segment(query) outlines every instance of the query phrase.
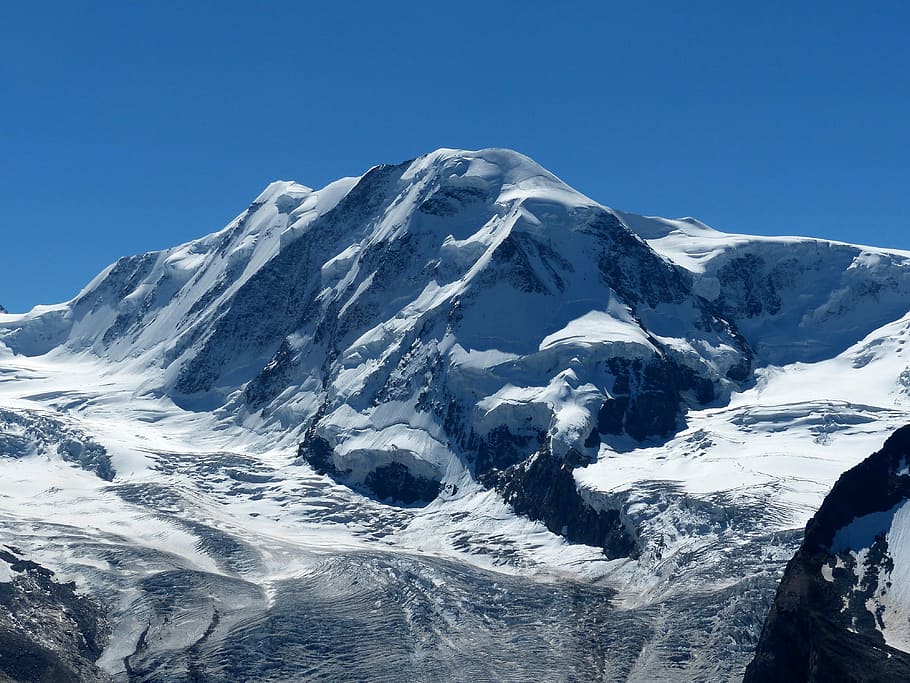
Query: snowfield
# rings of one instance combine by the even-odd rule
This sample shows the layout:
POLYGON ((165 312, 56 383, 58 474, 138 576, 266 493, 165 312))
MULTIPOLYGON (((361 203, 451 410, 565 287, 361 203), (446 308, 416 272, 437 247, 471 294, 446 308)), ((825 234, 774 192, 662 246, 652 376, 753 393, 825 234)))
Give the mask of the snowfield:
MULTIPOLYGON (((726 235, 692 219, 668 220, 616 212, 579 194, 528 158, 506 150, 440 150, 400 166, 381 166, 316 190, 291 182, 274 182, 225 229, 166 251, 124 258, 101 273, 72 301, 0 318, 0 513, 8 542, 107 606, 113 632, 99 664, 119 681, 178 677, 195 667, 211 680, 406 675, 418 680, 571 676, 589 680, 737 680, 748 662, 785 563, 799 545, 803 528, 839 475, 876 449, 910 414, 910 253, 793 237, 726 235), (523 515, 498 482, 532 491, 535 464, 546 461, 575 485, 569 501, 551 499, 523 515), (597 546, 573 541, 571 519, 581 514, 607 514, 612 525, 597 546), (263 642, 278 626, 284 629, 266 657, 263 642), (312 624, 295 613, 309 604, 312 624)), ((884 604, 887 643, 907 650, 906 600, 896 589, 884 604)), ((906 535, 903 507, 890 533, 906 535)), ((895 556, 895 572, 906 571, 906 553, 895 556)))

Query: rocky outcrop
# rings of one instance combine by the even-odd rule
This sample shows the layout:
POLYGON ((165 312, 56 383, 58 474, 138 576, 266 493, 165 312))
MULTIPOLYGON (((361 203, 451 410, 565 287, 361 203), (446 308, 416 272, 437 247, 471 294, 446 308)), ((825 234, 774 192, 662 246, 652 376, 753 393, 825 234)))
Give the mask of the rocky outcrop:
POLYGON ((323 438, 309 434, 298 447, 298 461, 307 462, 318 474, 327 474, 335 480, 360 490, 378 500, 391 504, 399 504, 410 505, 427 503, 436 498, 442 489, 442 483, 437 479, 416 474, 406 465, 400 462, 394 461, 378 465, 367 473, 362 482, 352 478, 350 470, 339 470, 334 463, 331 445, 323 438))
POLYGON ((399 501, 405 504, 411 504, 433 500, 442 490, 441 482, 431 478, 423 477, 413 474, 408 467, 399 462, 392 462, 376 468, 365 477, 364 484, 379 500, 399 501))
POLYGON ((21 556, 18 551, 5 545, 0 550, 0 681, 51 681, 62 683, 95 683, 109 680, 108 676, 94 664, 100 655, 107 639, 108 627, 101 609, 87 598, 76 594, 74 583, 62 584, 55 580, 53 572, 21 556))
POLYGON ((715 398, 715 389, 712 382, 689 368, 673 362, 665 357, 659 357, 645 363, 641 359, 611 358, 608 364, 615 378, 610 397, 605 400, 598 414, 598 429, 600 433, 614 435, 627 434, 637 440, 643 440, 649 437, 662 437, 674 432, 678 424, 686 393, 690 392, 698 404, 708 403, 715 398))
POLYGON ((895 432, 881 450, 841 476, 817 513, 807 525, 804 542, 787 567, 763 629, 755 656, 746 673, 745 683, 772 681, 910 681, 910 652, 891 646, 888 641, 907 647, 900 636, 888 628, 904 631, 910 614, 900 600, 892 601, 892 586, 904 579, 894 561, 903 553, 894 534, 903 523, 898 510, 910 500, 910 477, 906 471, 910 460, 910 425, 895 432))
POLYGON ((619 509, 596 509, 582 498, 574 479, 573 469, 589 462, 576 452, 571 450, 564 458, 557 458, 545 447, 525 461, 502 471, 493 471, 482 477, 482 481, 496 489, 516 512, 541 522, 551 531, 561 535, 570 541, 601 548, 606 556, 611 559, 636 556, 638 549, 634 536, 623 522, 619 509))

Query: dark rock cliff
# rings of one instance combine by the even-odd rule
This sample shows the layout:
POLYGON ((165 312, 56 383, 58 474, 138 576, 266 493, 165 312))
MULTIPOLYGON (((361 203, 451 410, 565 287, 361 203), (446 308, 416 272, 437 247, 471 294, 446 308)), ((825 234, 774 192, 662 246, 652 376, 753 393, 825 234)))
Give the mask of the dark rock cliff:
POLYGON ((0 583, 0 681, 53 681, 59 683, 106 682, 110 678, 94 664, 106 643, 109 628, 100 609, 86 597, 76 595, 74 583, 58 583, 51 571, 23 557, 11 547, 0 547, 0 563, 8 569, 10 581, 0 583))
POLYGON ((638 548, 634 536, 626 527, 618 509, 596 509, 583 499, 574 479, 573 468, 587 463, 577 452, 571 452, 563 458, 554 457, 548 449, 544 448, 527 460, 502 471, 494 470, 480 479, 483 483, 496 489, 516 512, 543 523, 549 530, 563 536, 570 541, 601 548, 605 555, 611 559, 637 556, 638 548))
POLYGON ((881 592, 881 585, 891 587, 885 576, 893 569, 885 534, 890 528, 894 508, 910 498, 910 476, 901 473, 910 456, 910 425, 894 432, 881 450, 841 476, 817 513, 808 523, 804 543, 787 567, 766 621, 755 656, 745 675, 745 683, 760 683, 766 681, 910 681, 910 654, 888 646, 880 630, 882 612, 868 610, 868 601, 881 592), (861 559, 836 543, 838 533, 859 518, 875 521, 867 554, 861 559))

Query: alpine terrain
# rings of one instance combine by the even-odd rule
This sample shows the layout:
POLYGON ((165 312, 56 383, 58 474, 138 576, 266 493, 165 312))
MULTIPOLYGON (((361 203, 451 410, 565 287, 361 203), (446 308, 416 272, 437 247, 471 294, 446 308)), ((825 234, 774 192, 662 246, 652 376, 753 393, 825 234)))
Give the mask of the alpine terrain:
POLYGON ((756 657, 747 670, 746 681, 790 680, 795 681, 900 681, 910 679, 910 597, 907 590, 908 558, 907 536, 910 531, 907 510, 910 503, 910 427, 903 427, 887 440, 883 449, 842 475, 816 515, 810 520, 802 546, 787 568, 762 635, 756 657))
MULTIPOLYGON (((740 681, 753 655, 786 564, 803 542, 803 529, 839 476, 881 446, 910 412, 910 253, 797 237, 756 237, 721 233, 693 219, 667 220, 614 211, 573 190, 530 159, 510 150, 443 150, 397 165, 382 165, 315 190, 293 182, 273 182, 225 229, 170 249, 119 259, 68 302, 0 318, 0 679, 89 681, 487 680, 740 681)), ((849 614, 866 640, 910 654, 901 591, 860 573, 869 556, 887 551, 881 541, 862 546, 851 507, 839 506, 820 531, 810 525, 800 565, 844 595, 854 577, 864 599, 849 597, 849 614)), ((784 610, 779 593, 761 645, 768 648, 784 610)), ((902 515, 896 498, 884 512, 858 501, 855 515, 902 515)), ((892 529, 890 562, 900 572, 900 532, 892 529)))

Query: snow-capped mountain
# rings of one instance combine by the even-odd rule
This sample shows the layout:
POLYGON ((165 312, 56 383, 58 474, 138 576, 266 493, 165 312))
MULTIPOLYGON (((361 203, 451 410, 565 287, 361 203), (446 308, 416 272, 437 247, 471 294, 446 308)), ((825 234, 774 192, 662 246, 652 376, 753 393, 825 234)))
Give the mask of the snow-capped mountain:
POLYGON ((906 583, 910 566, 910 425, 897 430, 877 453, 842 475, 806 528, 805 539, 794 559, 789 563, 762 634, 756 656, 747 671, 745 681, 814 681, 851 680, 904 681, 910 679, 910 597, 906 583))
MULTIPOLYGON (((122 259, 101 273, 71 302, 0 317, 0 453, 9 491, 0 509, 21 550, 108 602, 113 634, 99 664, 115 676, 144 680, 208 664, 208 678, 267 677, 252 652, 267 626, 305 599, 338 627, 351 614, 332 611, 329 594, 348 606, 405 601, 408 609, 376 608, 375 619, 401 618, 400 647, 385 664, 424 680, 434 671, 505 677, 506 661, 493 655, 507 630, 518 653, 560 634, 561 657, 520 656, 529 676, 556 669, 578 677, 633 680, 721 678, 742 675, 784 563, 797 547, 801 529, 835 479, 906 419, 910 368, 902 353, 910 322, 910 253, 801 238, 762 238, 720 233, 696 221, 642 217, 609 209, 573 190, 527 157, 505 150, 440 150, 411 162, 375 168, 316 190, 291 182, 274 182, 224 230, 168 250, 122 259), (477 660, 456 655, 470 637, 477 660), (491 599, 505 611, 490 615, 491 599)), ((277 642, 286 663, 311 661, 314 635, 277 642)), ((316 641, 329 655, 309 675, 333 675, 343 643, 316 641)), ((366 657, 388 645, 378 633, 357 646, 366 657)), ((303 675, 304 668, 275 670, 274 680, 303 675)))

